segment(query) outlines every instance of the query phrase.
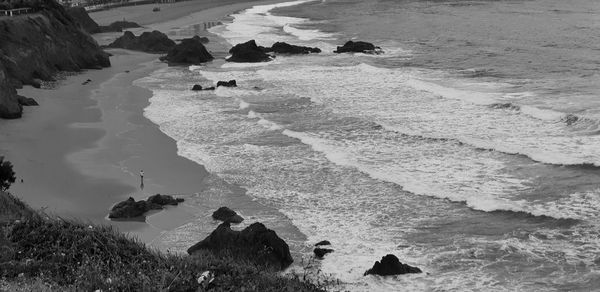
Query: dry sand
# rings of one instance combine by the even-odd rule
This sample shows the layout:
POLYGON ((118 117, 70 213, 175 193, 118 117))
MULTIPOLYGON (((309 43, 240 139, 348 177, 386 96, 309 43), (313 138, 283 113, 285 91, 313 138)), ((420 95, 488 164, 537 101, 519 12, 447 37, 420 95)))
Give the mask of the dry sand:
MULTIPOLYGON (((218 223, 210 221, 210 212, 223 204, 236 209, 243 209, 246 215, 267 214, 275 218, 285 218, 275 210, 264 207, 245 195, 244 190, 227 184, 208 172, 200 165, 178 156, 176 142, 161 132, 158 127, 143 116, 143 110, 148 104, 153 93, 132 83, 167 65, 158 61, 156 55, 113 49, 111 59, 112 67, 101 70, 91 70, 62 80, 55 89, 36 89, 29 87, 19 90, 20 94, 34 98, 40 103, 40 107, 26 107, 23 119, 0 121, 0 151, 14 164, 18 179, 10 190, 35 208, 59 215, 102 224, 111 224, 123 231, 131 232, 147 243, 152 242, 167 231, 195 220, 189 229, 192 234, 210 232, 218 223), (195 202, 172 207, 148 217, 146 222, 115 222, 105 219, 112 204, 132 196, 139 200, 157 193, 180 195, 195 202), (145 173, 145 184, 141 189, 139 173, 143 169, 145 173), (206 224, 198 228, 198 222, 206 224)), ((162 4, 160 13, 151 13, 151 5, 127 7, 94 13, 90 15, 102 25, 129 15, 128 20, 133 20, 152 28, 170 29, 196 23, 201 19, 218 20, 236 11, 262 3, 272 3, 281 1, 227 1, 216 3, 204 0, 199 0, 172 4, 162 4)), ((296 242, 304 241, 303 235, 288 222, 279 221, 276 230, 286 238, 296 242)), ((204 234, 196 235, 200 240, 204 234)))

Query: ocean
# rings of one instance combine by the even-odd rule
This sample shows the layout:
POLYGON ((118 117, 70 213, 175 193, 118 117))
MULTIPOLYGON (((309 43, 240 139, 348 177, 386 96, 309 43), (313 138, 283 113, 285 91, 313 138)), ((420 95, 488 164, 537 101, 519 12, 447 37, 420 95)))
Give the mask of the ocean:
MULTIPOLYGON (((340 288, 357 291, 600 291, 600 3, 596 0, 431 1, 387 0, 305 0, 258 6, 234 14, 226 23, 209 29, 230 45, 253 39, 265 47, 277 41, 322 48, 322 54, 277 57, 273 62, 253 64, 226 63, 220 59, 205 66, 161 69, 135 83, 154 91, 145 115, 177 142, 179 154, 199 163, 229 183, 243 187, 256 202, 279 210, 308 238, 299 251, 308 259, 313 243, 330 239, 335 250, 319 263, 323 273, 340 280, 340 288), (421 268, 425 273, 383 278, 362 276, 365 270, 387 253, 395 254, 402 262, 421 268), (384 55, 334 54, 334 49, 348 40, 366 40, 383 48, 384 55), (230 78, 237 80, 238 88, 219 88, 213 92, 191 92, 192 84, 210 85, 230 78)), ((165 239, 189 244, 177 228, 165 239)))

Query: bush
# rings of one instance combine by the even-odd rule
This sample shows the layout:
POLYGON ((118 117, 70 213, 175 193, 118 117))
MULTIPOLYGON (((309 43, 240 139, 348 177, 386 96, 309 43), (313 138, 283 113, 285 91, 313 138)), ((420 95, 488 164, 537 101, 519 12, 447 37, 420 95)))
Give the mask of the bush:
POLYGON ((14 183, 16 179, 12 164, 8 161, 4 161, 4 157, 0 155, 0 190, 4 191, 8 190, 8 189, 12 183, 14 183))

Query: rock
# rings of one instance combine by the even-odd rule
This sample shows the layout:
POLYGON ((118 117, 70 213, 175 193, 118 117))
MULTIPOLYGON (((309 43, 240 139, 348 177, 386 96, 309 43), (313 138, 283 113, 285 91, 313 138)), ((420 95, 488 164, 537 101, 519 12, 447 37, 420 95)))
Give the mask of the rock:
POLYGON ((319 248, 315 248, 313 251, 316 257, 318 258, 322 258, 327 254, 335 251, 333 249, 319 248))
POLYGON ((244 219, 234 211, 230 209, 227 207, 220 207, 219 209, 214 212, 213 211, 212 217, 216 220, 220 220, 226 222, 237 223, 241 223, 244 219))
POLYGON ((69 15, 83 30, 91 34, 98 33, 102 31, 100 27, 88 14, 84 7, 74 7, 66 9, 66 10, 69 15))
POLYGON ((13 119, 20 118, 22 115, 23 108, 19 100, 16 89, 8 82, 5 71, 0 62, 0 118, 7 119, 13 119))
POLYGON ((213 86, 214 87, 209 87, 202 89, 205 90, 213 90, 217 89, 213 86))
POLYGON ((367 270, 364 274, 365 276, 371 274, 385 276, 392 275, 396 275, 410 273, 420 273, 422 272, 419 268, 410 266, 406 264, 402 264, 397 257, 391 254, 388 254, 381 259, 381 261, 377 261, 371 269, 367 270))
POLYGON ((18 99, 19 104, 25 106, 38 106, 39 104, 32 98, 30 98, 18 95, 17 97, 18 99))
POLYGON ((157 194, 150 197, 146 200, 135 201, 131 196, 126 200, 114 205, 109 214, 109 218, 114 219, 125 219, 132 218, 143 217, 145 213, 151 210, 162 210, 164 205, 178 205, 178 203, 183 202, 183 199, 178 198, 176 199, 168 195, 163 195, 157 194))
POLYGON ((183 39, 180 44, 178 44, 168 51, 167 56, 161 58, 161 60, 166 61, 170 64, 199 64, 207 62, 213 60, 214 58, 207 50, 203 44, 201 37, 195 36, 192 38, 183 39))
POLYGON ((184 200, 180 198, 174 198, 170 195, 166 195, 156 194, 157 195, 150 196, 147 200, 148 203, 153 204, 162 205, 160 206, 169 205, 179 205, 177 204, 184 201, 184 200))
POLYGON ((228 87, 237 87, 236 80, 231 80, 227 81, 218 81, 217 83, 217 87, 221 86, 228 87))
POLYGON ((202 86, 197 84, 195 84, 192 88, 191 90, 194 91, 198 91, 203 90, 202 86))
POLYGON ((270 61, 271 57, 262 50, 264 49, 259 48, 254 40, 247 41, 248 42, 236 45, 228 51, 233 55, 226 61, 233 62, 263 62, 270 61))
POLYGON ((280 54, 304 54, 315 53, 319 53, 322 51, 318 48, 314 47, 314 48, 310 47, 300 46, 288 44, 284 42, 275 42, 277 43, 273 44, 271 48, 267 48, 267 52, 272 52, 280 54))
POLYGON ((234 252, 236 256, 243 256, 252 261, 259 264, 269 264, 283 270, 290 265, 293 261, 290 253, 288 244, 275 233, 275 231, 268 229, 261 223, 254 223, 241 231, 236 231, 232 230, 229 223, 226 222, 219 225, 208 237, 194 245, 187 250, 188 254, 192 255, 196 252, 202 250, 206 250, 214 252, 227 251, 234 252))
POLYGON ((115 41, 108 45, 108 47, 113 48, 120 48, 132 50, 142 51, 150 53, 165 53, 175 47, 175 42, 170 39, 164 34, 160 32, 155 30, 156 31, 142 33, 140 36, 136 37, 132 32, 128 31, 124 32, 123 36, 119 37, 115 41))
POLYGON ((575 115, 571 114, 568 114, 562 118, 561 117, 561 121, 567 124, 567 126, 570 126, 578 122, 579 121, 579 117, 575 115))
POLYGON ((375 54, 382 53, 381 48, 377 47, 370 43, 366 42, 359 41, 355 42, 351 41, 347 41, 342 47, 338 46, 336 51, 333 52, 335 53, 339 53, 354 52, 371 54, 375 54))
POLYGON ((131 196, 128 199, 117 204, 110 210, 109 218, 116 219, 142 217, 147 211, 155 209, 162 209, 161 205, 154 204, 150 204, 145 201, 135 201, 131 196))
POLYGON ((112 23, 107 26, 101 26, 100 28, 102 32, 120 32, 124 29, 131 28, 137 28, 141 27, 140 25, 134 22, 126 21, 127 20, 123 20, 121 21, 117 21, 112 23))
POLYGON ((315 244, 315 246, 330 245, 332 244, 327 240, 322 240, 324 241, 321 241, 315 244))

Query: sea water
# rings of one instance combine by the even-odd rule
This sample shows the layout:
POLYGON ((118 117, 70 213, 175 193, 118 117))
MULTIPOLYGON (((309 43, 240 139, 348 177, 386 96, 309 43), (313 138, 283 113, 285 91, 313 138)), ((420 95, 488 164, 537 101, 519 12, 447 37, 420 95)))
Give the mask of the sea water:
MULTIPOLYGON (((136 83, 154 91, 145 115, 176 141, 181 155, 206 166, 208 170, 230 183, 241 186, 260 203, 280 210, 308 239, 302 252, 308 257, 313 243, 327 238, 335 250, 319 263, 323 272, 341 281, 341 288, 356 291, 586 291, 600 289, 600 78, 600 3, 594 0, 458 1, 325 0, 321 1, 298 1, 254 7, 232 15, 231 20, 210 30, 232 45, 252 39, 267 47, 278 41, 321 48, 323 53, 297 56, 279 56, 269 63, 241 64, 216 61, 209 65, 162 69, 136 83), (365 270, 387 253, 395 254, 403 262, 421 268, 425 273, 383 278, 362 276, 365 270), (382 47, 384 55, 334 54, 334 49, 348 40, 365 40, 382 47), (238 88, 219 88, 213 92, 190 92, 191 84, 210 85, 230 78, 237 80, 238 88)), ((174 230, 168 240, 186 241, 174 230)))

